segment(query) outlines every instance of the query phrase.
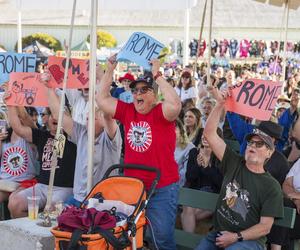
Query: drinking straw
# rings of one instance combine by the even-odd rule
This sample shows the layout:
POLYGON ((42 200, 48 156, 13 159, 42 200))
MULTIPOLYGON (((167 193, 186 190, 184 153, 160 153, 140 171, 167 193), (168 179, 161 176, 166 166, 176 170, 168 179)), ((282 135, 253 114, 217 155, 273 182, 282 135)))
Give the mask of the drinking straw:
POLYGON ((33 185, 33 195, 32 193, 33 197, 33 212, 34 214, 33 219, 35 216, 35 201, 36 203, 35 198, 35 185, 33 185))

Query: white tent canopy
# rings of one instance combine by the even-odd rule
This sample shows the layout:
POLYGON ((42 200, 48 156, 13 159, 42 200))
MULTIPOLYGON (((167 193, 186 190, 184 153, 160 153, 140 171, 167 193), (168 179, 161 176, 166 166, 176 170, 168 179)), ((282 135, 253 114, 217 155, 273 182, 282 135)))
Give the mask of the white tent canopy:
MULTIPOLYGON (((280 7, 284 5, 286 1, 287 0, 255 0, 255 1, 263 3, 267 3, 271 5, 279 6, 280 7)), ((295 9, 295 10, 299 8, 300 4, 300 1, 298 0, 289 0, 289 8, 291 9, 295 9)))

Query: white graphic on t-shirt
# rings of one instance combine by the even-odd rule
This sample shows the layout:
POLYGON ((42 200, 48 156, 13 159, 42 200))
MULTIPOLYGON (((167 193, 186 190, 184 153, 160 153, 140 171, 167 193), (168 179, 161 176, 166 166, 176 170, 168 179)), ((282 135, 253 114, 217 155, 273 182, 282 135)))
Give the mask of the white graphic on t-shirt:
POLYGON ((51 169, 51 162, 53 151, 53 145, 54 139, 50 138, 49 137, 43 149, 42 160, 42 170, 50 171, 51 169))
POLYGON ((10 147, 4 152, 3 157, 3 165, 4 171, 13 176, 18 176, 25 172, 27 170, 28 166, 28 156, 26 151, 20 147, 10 147))
POLYGON ((244 221, 246 220, 246 216, 248 212, 250 207, 249 200, 249 194, 248 190, 240 189, 240 185, 234 180, 233 182, 229 182, 226 186, 226 194, 223 200, 226 200, 226 203, 229 208, 233 211, 239 214, 240 214, 244 221))
POLYGON ((138 152, 145 152, 150 146, 152 142, 152 135, 151 128, 147 122, 143 121, 136 123, 135 122, 131 122, 130 127, 127 134, 127 139, 131 148, 135 151, 138 152))

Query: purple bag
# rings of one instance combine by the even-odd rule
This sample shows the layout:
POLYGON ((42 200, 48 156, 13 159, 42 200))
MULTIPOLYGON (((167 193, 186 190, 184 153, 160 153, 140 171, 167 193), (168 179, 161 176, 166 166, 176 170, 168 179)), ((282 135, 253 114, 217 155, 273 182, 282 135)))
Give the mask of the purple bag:
POLYGON ((67 207, 57 219, 59 229, 63 231, 73 232, 74 230, 79 229, 87 232, 94 229, 94 227, 100 227, 103 229, 113 229, 116 225, 116 218, 108 212, 104 211, 99 211, 94 208, 83 209, 75 207, 67 207))

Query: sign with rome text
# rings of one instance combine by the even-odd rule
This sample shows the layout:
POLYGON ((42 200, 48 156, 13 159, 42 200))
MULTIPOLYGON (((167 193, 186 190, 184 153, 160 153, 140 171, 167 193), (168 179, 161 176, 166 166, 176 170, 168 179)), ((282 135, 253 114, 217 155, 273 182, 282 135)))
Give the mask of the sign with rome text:
MULTIPOLYGON (((89 80, 89 60, 77 59, 70 59, 68 73, 67 88, 75 89, 84 88, 88 88, 89 80)), ((65 69, 66 58, 63 57, 49 56, 48 61, 48 69, 51 75, 49 82, 49 87, 54 88, 62 88, 63 86, 64 73, 65 69)))
POLYGON ((16 72, 10 74, 10 78, 8 86, 8 89, 11 94, 7 99, 6 102, 7 105, 16 106, 22 106, 43 107, 47 107, 48 105, 47 89, 45 85, 41 82, 39 73, 26 73, 16 72))
POLYGON ((141 66, 146 70, 150 70, 151 69, 151 65, 149 63, 150 60, 155 59, 159 57, 161 51, 165 46, 161 43, 150 36, 144 33, 140 32, 136 32, 131 35, 131 36, 125 45, 118 54, 117 56, 117 60, 125 60, 133 62, 141 66))
POLYGON ((281 93, 282 84, 279 82, 275 82, 266 80, 256 79, 249 79, 235 85, 230 89, 231 93, 231 97, 228 97, 225 104, 227 111, 234 112, 248 117, 255 118, 262 121, 269 120, 275 107, 276 102, 278 97, 281 93))
POLYGON ((15 53, 3 52, 5 53, 0 53, 0 84, 8 81, 9 79, 9 74, 13 72, 35 72, 36 62, 36 56, 35 54, 15 53))

